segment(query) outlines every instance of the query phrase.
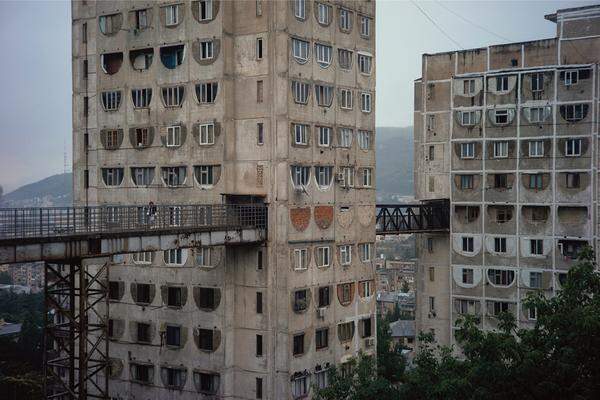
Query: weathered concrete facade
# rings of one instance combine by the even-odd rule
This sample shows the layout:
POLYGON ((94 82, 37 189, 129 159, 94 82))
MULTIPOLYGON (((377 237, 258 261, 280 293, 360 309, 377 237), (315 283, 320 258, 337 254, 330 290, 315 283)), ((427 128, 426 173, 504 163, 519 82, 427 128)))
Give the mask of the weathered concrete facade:
POLYGON ((417 240, 418 267, 417 290, 417 327, 419 331, 433 331, 439 343, 454 344, 453 327, 457 317, 466 313, 480 315, 483 329, 492 329, 498 325, 495 315, 502 311, 513 311, 520 326, 530 326, 535 320, 537 311, 526 309, 521 302, 530 290, 541 290, 550 297, 558 290, 580 246, 589 243, 597 248, 598 219, 596 210, 598 149, 597 144, 599 99, 600 5, 562 10, 545 18, 557 23, 557 38, 423 56, 422 77, 415 82, 415 188, 418 200, 449 198, 451 203, 451 235, 420 235, 417 240))
MULTIPOLYGON (((77 205, 140 204, 140 218, 146 218, 148 201, 166 205, 258 201, 269 203, 268 240, 264 246, 211 247, 119 257, 111 265, 110 355, 113 360, 109 394, 114 398, 188 398, 281 399, 311 396, 311 384, 323 384, 327 366, 342 363, 359 351, 374 352, 375 323, 374 270, 370 256, 375 238, 374 122, 375 104, 375 1, 362 1, 106 1, 73 1, 73 145, 75 201, 77 205)), ((180 217, 175 206, 169 216, 175 225, 180 217)))

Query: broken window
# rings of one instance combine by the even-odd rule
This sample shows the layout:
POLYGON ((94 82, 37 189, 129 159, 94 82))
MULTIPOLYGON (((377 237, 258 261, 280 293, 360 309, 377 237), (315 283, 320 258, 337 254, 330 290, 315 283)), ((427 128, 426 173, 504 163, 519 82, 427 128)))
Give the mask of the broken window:
POLYGON ((106 74, 111 75, 115 74, 120 70, 123 60, 123 52, 117 52, 115 53, 107 53, 101 55, 101 65, 102 69, 106 74))
POLYGON ((162 167, 162 174, 164 182, 167 186, 172 187, 182 186, 185 182, 186 178, 186 166, 181 166, 177 167, 162 167))
POLYGON ((200 0, 198 3, 199 8, 199 12, 198 16, 200 21, 208 21, 213 19, 213 1, 211 0, 200 0))
POLYGON ((302 104, 307 104, 310 90, 310 85, 307 83, 296 81, 292 81, 292 92, 294 99, 295 103, 302 104))
POLYGON ((353 52, 350 50, 342 49, 338 49, 338 59, 340 68, 348 70, 352 68, 353 52))
POLYGON ((149 107, 151 101, 152 95, 152 88, 144 88, 142 89, 132 89, 132 98, 133 104, 135 108, 145 108, 149 107))
POLYGON ((303 64, 307 62, 308 58, 309 47, 309 43, 310 42, 294 38, 292 40, 292 55, 299 63, 303 64))
POLYGON ((176 147, 181 146, 182 142, 181 141, 181 126, 177 125, 173 126, 167 126, 166 145, 168 147, 176 147))
POLYGON ((102 92, 101 96, 102 100, 102 104, 105 111, 113 111, 117 110, 120 106, 121 98, 121 91, 109 91, 107 92, 102 92))
POLYGON ((201 350, 209 351, 213 351, 214 349, 214 342, 213 337, 214 333, 213 330, 207 329, 198 329, 198 345, 201 350))
POLYGON ((102 175, 103 181, 106 186, 120 186, 123 180, 123 168, 102 168, 102 175))
POLYGON ((205 83, 200 83, 195 86, 196 96, 199 103, 204 104, 209 104, 214 103, 217 95, 218 89, 218 82, 207 82, 205 83))
POLYGON ((371 94, 369 93, 363 93, 365 92, 361 93, 361 111, 366 113, 370 113, 371 111, 371 94))
POLYGON ((304 166, 300 166, 296 165, 291 167, 291 171, 292 181, 295 188, 301 189, 308 185, 310 176, 310 167, 304 166))
POLYGON ((166 68, 170 69, 174 69, 183 63, 184 56, 185 52, 185 45, 174 45, 160 48, 160 55, 161 61, 166 68))
POLYGON ((176 86, 172 87, 168 87, 162 88, 162 94, 163 100, 165 107, 180 107, 183 102, 185 90, 185 86, 176 86))
POLYGON ((330 186, 332 179, 332 175, 333 167, 329 166, 315 166, 315 178, 319 187, 324 189, 330 186))
POLYGON ((570 157, 576 157, 581 156, 582 139, 567 139, 565 142, 565 156, 570 157))
POLYGON ((315 46, 316 59, 318 64, 322 67, 327 67, 331 64, 332 52, 332 47, 327 45, 316 43, 315 46))
POLYGON ((198 128, 199 130, 199 144, 202 145, 210 145, 214 144, 214 123, 207 123, 205 124, 200 124, 198 128))
POLYGON ((130 51, 130 61, 133 68, 135 70, 141 71, 149 69, 152 63, 154 51, 153 48, 142 49, 134 50, 130 51))
POLYGON ((363 74, 367 74, 367 75, 371 74, 372 62, 372 56, 366 54, 358 53, 358 59, 359 71, 363 74))
POLYGON ((131 167, 132 180, 135 186, 148 186, 152 183, 154 175, 154 167, 131 167))
POLYGON ((200 166, 194 166, 196 179, 199 185, 204 186, 211 186, 215 183, 214 180, 214 167, 211 165, 200 165, 200 166))
POLYGON ((179 22, 179 7, 178 3, 173 5, 169 5, 165 7, 165 25, 168 26, 174 26, 178 24, 179 22))

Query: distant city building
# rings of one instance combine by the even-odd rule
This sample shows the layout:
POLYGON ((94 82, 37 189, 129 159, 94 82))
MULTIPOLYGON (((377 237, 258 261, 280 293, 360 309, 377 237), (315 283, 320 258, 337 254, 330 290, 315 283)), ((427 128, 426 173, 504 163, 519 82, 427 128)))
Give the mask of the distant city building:
POLYGON ((11 323, 7 322, 0 318, 0 338, 11 338, 16 341, 18 338, 21 331, 22 323, 11 323))
POLYGON ((409 350, 414 348, 416 333, 414 320, 398 320, 390 323, 391 336, 393 341, 400 344, 409 350))
POLYGON ((394 312, 397 306, 400 312, 406 315, 414 316, 415 310, 415 293, 406 293, 398 291, 392 292, 377 292, 377 311, 379 315, 384 316, 388 313, 394 312))
POLYGON ((498 315, 505 311, 515 315, 518 327, 531 327, 537 319, 537 309, 524 307, 523 299, 534 290, 552 297, 560 288, 581 247, 591 245, 598 251, 596 232, 600 221, 596 206, 598 199, 596 168, 600 159, 597 148, 599 96, 600 5, 561 9, 545 18, 556 23, 557 38, 546 39, 422 55, 422 77, 415 82, 415 197, 420 200, 449 199, 451 216, 450 234, 422 234, 417 237, 418 274, 417 281, 417 330, 434 333, 439 344, 455 344, 453 326, 460 315, 473 314, 481 317, 481 328, 494 330, 498 325, 498 315))

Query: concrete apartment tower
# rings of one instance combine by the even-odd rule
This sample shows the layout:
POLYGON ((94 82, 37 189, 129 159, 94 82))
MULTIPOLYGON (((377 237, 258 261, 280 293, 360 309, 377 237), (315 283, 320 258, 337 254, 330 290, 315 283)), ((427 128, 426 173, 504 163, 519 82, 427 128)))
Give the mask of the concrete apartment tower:
POLYGON ((175 225, 180 217, 177 205, 263 202, 268 204, 268 239, 262 246, 231 246, 115 256, 110 267, 110 396, 115 399, 216 398, 249 399, 288 399, 312 396, 312 385, 325 385, 327 366, 343 363, 360 351, 373 354, 375 333, 374 269, 371 261, 375 236, 374 128, 375 98, 375 1, 218 1, 87 1, 72 2, 73 134, 75 205, 102 205, 118 219, 118 205, 137 204, 143 220, 147 203, 174 205, 167 216, 175 225))
POLYGON ((598 179, 596 170, 599 160, 597 143, 599 108, 600 5, 560 10, 544 18, 557 24, 557 38, 443 53, 423 55, 422 77, 415 82, 415 188, 419 200, 446 198, 450 200, 451 214, 450 234, 420 235, 417 240, 418 268, 417 329, 432 332, 441 344, 456 344, 452 328, 461 314, 478 314, 484 330, 497 327, 496 315, 504 311, 513 312, 520 327, 533 326, 537 310, 525 308, 522 301, 529 291, 541 290, 550 297, 559 289, 580 248, 585 245, 598 246, 598 179))

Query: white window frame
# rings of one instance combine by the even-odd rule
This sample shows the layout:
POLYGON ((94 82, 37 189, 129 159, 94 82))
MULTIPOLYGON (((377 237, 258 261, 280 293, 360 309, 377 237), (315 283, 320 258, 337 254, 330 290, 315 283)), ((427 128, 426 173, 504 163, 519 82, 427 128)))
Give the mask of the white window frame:
POLYGON ((507 141, 494 141, 493 144, 493 154, 496 159, 508 158, 508 152, 509 142, 507 141))
POLYGON ((574 139, 567 139, 565 142, 565 156, 568 157, 580 157, 581 155, 582 139, 580 138, 576 138, 574 139))
POLYGON ((362 92, 361 95, 361 111, 365 113, 370 113, 372 110, 371 99, 371 95, 370 93, 362 92))
POLYGON ((497 92, 499 92, 504 93, 509 91, 509 76, 505 75, 501 75, 503 76, 497 76, 496 79, 496 86, 497 92), (498 89, 498 86, 500 86, 500 89, 498 89))
POLYGON ((315 166, 315 180, 317 184, 320 189, 326 189, 331 186, 333 170, 333 166, 315 166))
POLYGON ((132 261, 134 264, 141 265, 147 265, 152 264, 152 252, 148 251, 144 251, 146 252, 141 252, 133 253, 132 256, 132 261))
POLYGON ((362 37, 369 38, 371 35, 371 18, 363 15, 360 16, 361 22, 360 34, 362 37))
POLYGON ((372 65, 372 56, 371 56, 364 54, 358 53, 358 58, 359 72, 364 75, 371 75, 372 65))
POLYGON ((179 206, 170 206, 168 210, 169 210, 169 215, 168 213, 169 221, 169 226, 181 226, 182 216, 182 208, 179 206))
POLYGON ((296 38, 292 38, 292 55, 298 63, 303 64, 308 61, 309 56, 310 42, 296 38))
MULTIPOLYGON (((217 96, 218 88, 218 82, 204 82, 197 84, 200 88, 200 98, 197 99, 200 104, 214 104, 217 96), (210 86, 210 98, 209 96, 208 89, 210 86)), ((198 97, 198 90, 196 90, 196 94, 198 97)))
POLYGON ((115 90, 117 91, 108 91, 102 92, 101 97, 103 107, 105 111, 115 111, 119 109, 122 98, 121 91, 115 90), (106 96, 106 102, 103 100, 106 96))
POLYGON ((529 111, 530 123, 540 123, 544 122, 544 107, 531 107, 529 111))
POLYGON ((179 7, 178 3, 173 5, 167 5, 165 8, 165 25, 168 26, 174 26, 178 24, 179 22, 179 7))
POLYGON ((339 17, 339 21, 340 29, 346 31, 350 30, 351 26, 351 13, 348 9, 341 8, 339 12, 340 12, 339 17))
POLYGON ((476 89, 476 80, 474 79, 466 79, 464 80, 463 81, 463 94, 466 95, 472 95, 475 93, 476 89))
POLYGON ((370 262, 372 258, 371 259, 372 253, 372 247, 371 243, 363 243, 359 245, 360 247, 360 258, 363 263, 370 262))
POLYGON ((372 177, 373 173, 371 168, 363 168, 362 171, 362 187, 369 188, 373 187, 372 186, 372 177))
POLYGON ((584 119, 584 108, 583 104, 569 104, 564 106, 565 108, 565 120, 569 121, 570 122, 576 122, 581 120, 584 119), (570 118, 569 114, 572 114, 570 118))
POLYGON ((310 93, 310 84, 304 82, 296 81, 292 81, 292 89, 294 101, 297 104, 307 104, 310 93))
POLYGON ((106 171, 106 180, 103 179, 105 186, 110 187, 116 187, 120 186, 123 180, 124 170, 121 168, 116 167, 114 168, 103 168, 102 174, 104 175, 104 171, 106 171))
POLYGON ((204 267, 210 267, 212 266, 211 262, 212 258, 212 248, 207 246, 203 246, 201 247, 196 249, 196 260, 195 260, 197 265, 204 267))
POLYGON ((463 159, 473 159, 475 156, 475 143, 473 142, 469 142, 467 143, 461 143, 460 146, 460 158, 463 159))
POLYGON ((506 125, 510 124, 509 115, 509 110, 507 109, 497 109, 495 110, 494 111, 494 123, 497 125, 506 125), (500 117, 506 117, 506 122, 499 122, 498 119, 500 117))
POLYGON ((528 142, 528 156, 532 158, 536 158, 543 157, 544 155, 544 144, 543 140, 532 140, 528 142))
POLYGON ((306 0, 294 0, 294 13, 295 17, 299 19, 304 20, 306 19, 306 0))
POLYGON ((317 105, 323 107, 329 107, 332 105, 334 88, 333 86, 319 84, 315 84, 315 94, 317 105))
POLYGON ((358 136, 357 136, 359 148, 362 150, 367 150, 371 149, 372 137, 372 132, 367 130, 358 130, 358 136))
POLYGON ((530 244, 529 248, 531 256, 543 256, 544 250, 544 243, 542 239, 530 239, 530 244), (534 251, 530 250, 534 249, 534 251))
POLYGON ((294 131, 294 143, 297 145, 308 145, 308 132, 309 126, 305 124, 294 123, 293 125, 294 131))
POLYGON ((348 110, 352 110, 353 108, 353 91, 350 89, 341 88, 343 89, 340 89, 340 108, 343 109, 348 110))
POLYGON ((463 252, 468 253, 474 253, 474 237, 470 236, 463 236, 461 241, 462 243, 461 247, 463 252))
POLYGON ((184 249, 178 248, 176 249, 170 249, 164 251, 164 260, 166 265, 171 266, 181 266, 185 264, 184 249))
POLYGON ((143 88, 139 89, 132 89, 132 100, 134 108, 138 109, 145 108, 149 108, 151 100, 152 94, 152 88, 143 88))
POLYGON ((577 84, 579 80, 579 70, 568 70, 564 72, 564 82, 565 86, 571 86, 577 84))
POLYGON ((340 128, 338 132, 339 138, 339 146, 343 148, 350 148, 352 145, 353 137, 353 133, 354 133, 352 128, 340 128))
POLYGON ((319 246, 321 247, 317 247, 317 258, 316 262, 317 266, 322 268, 331 266, 331 248, 328 246, 319 246))
POLYGON ((332 7, 323 3, 317 3, 317 20, 320 24, 327 25, 330 23, 331 19, 332 7))
POLYGON ((529 276, 529 287, 532 288, 537 289, 541 289, 543 284, 543 273, 539 271, 530 271, 529 276), (539 283, 539 285, 534 285, 533 282, 539 283), (532 278, 533 276, 537 277, 533 280, 532 278), (538 278, 539 276, 539 280, 538 282, 538 278))
POLYGON ((214 42, 211 40, 203 40, 205 41, 200 41, 200 59, 203 60, 210 60, 214 58, 214 42))
POLYGON ((187 178, 187 174, 186 169, 179 166, 174 167, 167 167, 163 170, 161 170, 161 174, 163 175, 163 179, 167 187, 179 187, 184 185, 187 178), (180 171, 184 171, 183 180, 180 175, 180 171), (176 180, 177 184, 173 184, 176 180), (166 173, 166 179, 164 178, 166 173))
POLYGON ((347 167, 347 166, 341 168, 341 172, 342 176, 341 186, 346 188, 350 188, 354 187, 354 168, 352 167, 347 167))
POLYGON ((352 246, 350 245, 341 245, 339 249, 340 253, 340 265, 344 266, 351 265, 352 261, 352 246))
POLYGON ((363 286, 364 298, 370 297, 374 294, 373 287, 372 289, 373 283, 372 281, 363 281, 359 283, 363 286))
POLYGON ((165 107, 178 107, 182 105, 184 94, 184 89, 180 86, 172 86, 166 87, 161 89, 161 94, 162 94, 165 107), (166 89, 166 97, 164 91, 166 89))
POLYGON ((499 253, 506 253, 507 251, 507 238, 505 237, 494 237, 494 252, 499 253))
POLYGON ((533 308, 528 308, 528 314, 527 312, 528 319, 533 321, 537 320, 537 308, 535 307, 531 307, 533 308))
POLYGON ((317 63, 323 68, 327 68, 331 63, 333 50, 332 46, 327 45, 319 43, 315 43, 315 55, 317 63))
POLYGON ((148 186, 152 184, 151 174, 154 167, 132 167, 132 178, 135 186, 148 186))
POLYGON ((321 147, 329 147, 331 146, 332 134, 332 129, 331 127, 323 126, 319 126, 317 127, 318 135, 318 146, 321 147))
POLYGON ((461 125, 464 126, 474 126, 476 123, 476 111, 462 111, 460 112, 461 118, 461 125))
POLYGON ((201 187, 210 187, 214 185, 214 165, 199 165, 195 167, 198 168, 197 179, 199 176, 198 183, 201 187))
POLYGON ((533 73, 531 76, 531 85, 530 85, 532 92, 539 92, 543 91, 544 74, 541 72, 537 72, 539 73, 533 73))
POLYGON ((215 123, 205 123, 198 126, 199 133, 198 138, 200 145, 213 145, 215 142, 215 123))
POLYGON ((294 249, 294 270, 298 271, 301 270, 307 270, 308 268, 308 249, 304 248, 300 249, 294 249))
POLYGON ((198 19, 201 21, 209 21, 213 19, 213 0, 200 0, 198 3, 198 19), (202 10, 204 4, 205 15, 203 19, 202 10))
POLYGON ((309 378, 308 375, 303 375, 298 377, 297 377, 292 380, 292 394, 294 398, 301 398, 308 395, 309 382, 308 381, 309 378))
POLYGON ((295 188, 300 189, 305 188, 309 184, 310 176, 310 167, 306 166, 298 165, 292 165, 291 168, 291 174, 292 182, 295 188))
POLYGON ((166 145, 168 147, 177 147, 181 146, 181 126, 179 125, 174 125, 172 126, 167 126, 167 130, 166 145))

